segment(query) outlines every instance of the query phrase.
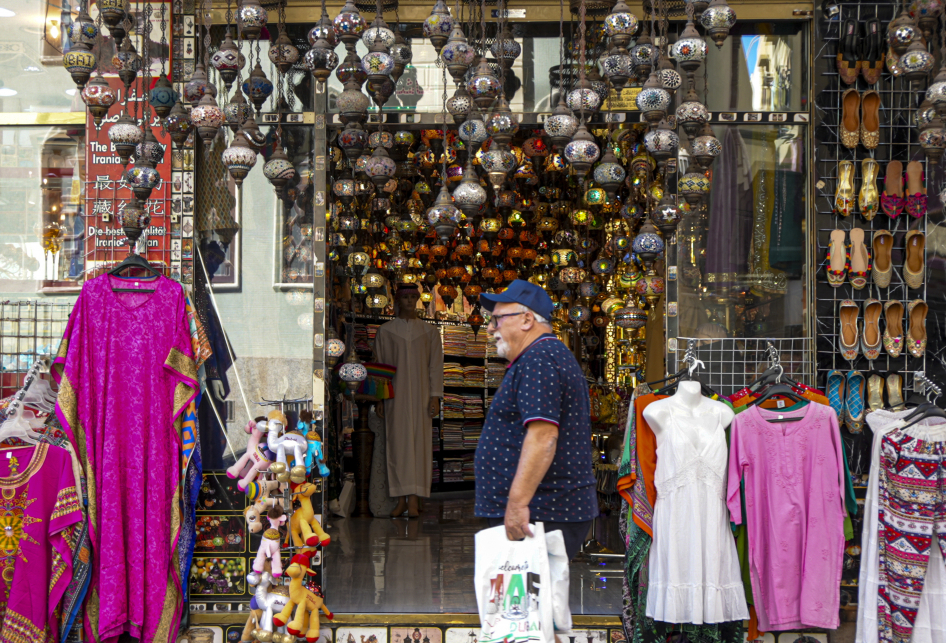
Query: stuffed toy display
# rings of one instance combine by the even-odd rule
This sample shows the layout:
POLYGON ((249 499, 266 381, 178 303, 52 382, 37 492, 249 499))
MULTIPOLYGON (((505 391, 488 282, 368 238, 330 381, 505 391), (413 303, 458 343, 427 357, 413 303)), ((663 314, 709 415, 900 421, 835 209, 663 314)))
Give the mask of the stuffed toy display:
POLYGON ((307 482, 292 486, 293 499, 299 502, 299 507, 295 509, 290 520, 290 535, 294 546, 300 548, 305 546, 312 547, 319 545, 323 547, 327 546, 331 540, 330 536, 323 530, 319 521, 316 517, 311 498, 316 491, 316 485, 307 482))
POLYGON ((277 506, 269 509, 267 517, 270 527, 264 532, 253 565, 253 570, 247 577, 247 582, 251 585, 257 585, 264 570, 266 561, 270 561, 272 578, 279 578, 282 574, 282 567, 280 543, 281 537, 279 528, 286 523, 287 518, 282 508, 277 506))
POLYGON ((263 529, 262 517, 271 509, 277 507, 277 499, 274 494, 279 491, 280 483, 274 480, 260 480, 249 484, 246 491, 249 500, 252 504, 243 510, 250 533, 257 533, 263 529))
POLYGON ((308 449, 306 457, 306 470, 310 474, 314 465, 318 466, 318 472, 320 477, 325 478, 330 475, 330 470, 325 464, 323 447, 320 435, 313 429, 306 431, 306 437, 308 445, 308 449))
POLYGON ((251 436, 248 442, 246 451, 242 457, 227 470, 227 476, 232 479, 241 478, 237 485, 240 490, 245 492, 248 485, 252 483, 259 472, 268 470, 271 465, 270 459, 260 445, 265 429, 259 425, 261 421, 265 427, 265 422, 261 417, 256 420, 248 422, 244 431, 251 436))
POLYGON ((270 453, 270 459, 274 460, 269 466, 269 470, 276 474, 277 480, 281 482, 292 482, 296 484, 304 482, 306 473, 305 458, 308 448, 307 441, 304 435, 297 431, 285 431, 288 420, 281 411, 275 410, 269 413, 263 430, 267 432, 266 446, 270 453), (289 467, 287 454, 291 454, 293 459, 293 466, 289 467))
POLYGON ((306 589, 303 584, 306 574, 316 575, 315 571, 310 568, 311 560, 314 550, 294 555, 285 573, 291 580, 289 586, 289 601, 278 614, 274 615, 272 621, 275 626, 281 626, 285 625, 289 634, 300 637, 304 635, 308 643, 315 643, 320 635, 320 624, 319 611, 321 610, 328 619, 332 619, 333 615, 324 604, 323 596, 319 593, 306 589))
POLYGON ((280 585, 273 586, 274 580, 267 570, 261 575, 259 584, 250 602, 251 612, 241 636, 241 643, 253 643, 257 641, 264 643, 295 643, 295 637, 285 632, 285 628, 276 626, 273 621, 274 615, 281 612, 289 601, 289 589, 280 585))

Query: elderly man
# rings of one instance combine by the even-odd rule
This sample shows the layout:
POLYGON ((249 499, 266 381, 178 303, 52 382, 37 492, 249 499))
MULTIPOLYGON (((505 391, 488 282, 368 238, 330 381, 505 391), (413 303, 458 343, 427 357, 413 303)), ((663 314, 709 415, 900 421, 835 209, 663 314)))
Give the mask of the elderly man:
POLYGON ((487 329, 496 342, 498 354, 509 361, 507 371, 490 407, 475 455, 476 515, 488 518, 491 527, 505 524, 507 538, 517 540, 531 534, 529 520, 544 522, 546 532, 561 529, 570 559, 577 553, 598 510, 592 466, 589 393, 587 384, 577 360, 566 346, 556 338, 548 321, 553 311, 552 301, 542 288, 525 281, 515 279, 501 295, 481 294, 480 300, 484 308, 492 313, 487 329))

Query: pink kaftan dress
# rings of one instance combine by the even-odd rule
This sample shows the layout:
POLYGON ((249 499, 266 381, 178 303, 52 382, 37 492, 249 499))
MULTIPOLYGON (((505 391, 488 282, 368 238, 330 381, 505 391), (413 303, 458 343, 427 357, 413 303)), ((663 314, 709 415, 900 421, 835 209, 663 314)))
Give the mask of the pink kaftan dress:
POLYGON ((110 643, 125 631, 142 641, 164 643, 176 640, 182 604, 181 580, 178 573, 177 544, 180 530, 181 458, 181 415, 196 393, 196 374, 183 290, 179 284, 162 276, 154 280, 126 280, 105 274, 86 282, 72 312, 53 370, 61 379, 56 411, 75 448, 88 482, 90 535, 93 549, 92 575, 86 605, 86 640, 110 643), (133 288, 135 283, 155 289, 153 293, 116 293, 113 288, 133 288))
POLYGON ((75 528, 82 520, 80 493, 76 486, 71 457, 67 450, 44 443, 31 447, 0 450, 0 643, 54 643, 60 639, 56 609, 72 578, 72 554, 70 543, 75 537, 75 528))
POLYGON ((750 575, 760 631, 779 631, 807 627, 837 628, 839 624, 840 583, 844 549, 844 502, 843 451, 836 413, 828 406, 810 402, 806 407, 790 412, 767 410, 754 406, 736 416, 731 428, 727 503, 734 523, 741 524, 740 481, 745 480, 746 523, 748 528, 750 575), (769 422, 778 416, 802 418, 792 422, 769 422))

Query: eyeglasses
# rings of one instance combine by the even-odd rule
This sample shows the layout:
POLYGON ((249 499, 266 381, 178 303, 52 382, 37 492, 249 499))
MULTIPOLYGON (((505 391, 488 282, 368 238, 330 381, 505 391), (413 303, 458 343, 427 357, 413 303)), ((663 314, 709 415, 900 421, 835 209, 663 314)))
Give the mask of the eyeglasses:
POLYGON ((525 311, 522 311, 514 313, 502 314, 492 315, 486 325, 492 324, 498 327, 501 319, 507 317, 511 316, 515 316, 525 314, 525 311))

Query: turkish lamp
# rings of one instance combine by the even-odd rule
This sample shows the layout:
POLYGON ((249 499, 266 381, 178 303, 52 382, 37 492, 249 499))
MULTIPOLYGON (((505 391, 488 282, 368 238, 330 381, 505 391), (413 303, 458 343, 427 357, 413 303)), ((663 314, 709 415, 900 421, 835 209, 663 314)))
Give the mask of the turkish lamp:
POLYGON ((242 91, 235 91, 231 99, 223 108, 225 124, 230 127, 234 134, 241 129, 246 120, 252 117, 253 112, 252 108, 246 101, 242 91))
POLYGON ((577 113, 583 116, 593 114, 599 107, 601 103, 601 97, 591 84, 587 79, 580 79, 576 88, 569 92, 566 99, 567 106, 573 113, 577 113))
POLYGON ((127 238, 127 242, 130 247, 130 252, 134 252, 135 246, 143 231, 150 224, 151 216, 136 198, 132 198, 126 203, 119 213, 117 218, 127 238))
POLYGON ((682 86, 682 77, 676 69, 672 60, 666 56, 661 56, 658 63, 657 74, 663 88, 669 92, 673 93, 682 86))
POLYGON ((345 84, 345 88, 335 101, 342 121, 347 124, 358 123, 364 122, 367 118, 367 112, 369 105, 369 98, 361 91, 359 83, 353 79, 349 79, 345 84))
POLYGON ((130 39, 126 38, 113 58, 113 63, 118 70, 117 74, 125 86, 127 95, 130 87, 135 81, 141 68, 142 63, 141 58, 132 44, 130 39))
POLYGON ((252 148, 258 153, 260 152, 266 143, 266 137, 260 130, 254 118, 251 116, 244 121, 242 128, 244 137, 252 148))
POLYGON ((430 14, 425 20, 422 26, 423 35, 429 39, 435 48, 438 56, 447 42, 454 25, 454 21, 450 14, 447 6, 443 0, 437 0, 430 14))
POLYGON ((568 161, 577 176, 583 177, 588 173, 593 163, 600 157, 600 148, 595 142, 594 138, 587 129, 583 122, 579 126, 573 138, 566 146, 564 152, 565 159, 568 161))
POLYGON ((635 100, 638 108, 642 113, 642 118, 649 124, 651 128, 655 128, 661 121, 666 118, 671 99, 670 93, 664 88, 656 73, 651 73, 635 100))
POLYGON ((100 0, 96 4, 103 21, 109 30, 109 34, 115 42, 116 48, 120 45, 126 34, 124 27, 125 9, 125 0, 100 0))
POLYGON ((700 172, 688 172, 681 177, 678 181, 678 191, 685 199, 692 209, 698 208, 709 193, 711 185, 710 179, 704 174, 700 172))
POLYGON ((916 24, 913 19, 904 7, 899 15, 888 25, 887 36, 887 40, 890 47, 898 57, 904 55, 912 43, 917 40, 919 35, 916 24))
POLYGON ((485 57, 481 57, 478 64, 469 80, 467 82, 467 89, 477 107, 483 110, 488 109, 500 94, 502 89, 499 79, 494 74, 485 57))
POLYGON ((549 117, 545 120, 544 127, 545 133, 549 136, 549 140, 556 149, 562 149, 570 142, 572 137, 578 129, 579 122, 561 96, 558 104, 549 117))
POLYGON ((621 48, 626 48, 630 43, 631 39, 638 29, 638 20, 624 0, 617 0, 611 11, 604 19, 604 25, 605 33, 608 37, 611 45, 621 48))
POLYGON ((377 146, 366 164, 365 171, 371 181, 379 190, 394 176, 397 166, 394 160, 391 159, 386 149, 382 146, 377 146))
POLYGON ((345 382, 347 389, 345 393, 348 397, 353 397, 355 393, 368 376, 367 370, 363 363, 359 360, 355 350, 352 348, 347 359, 339 368, 338 373, 341 380, 345 382))
POLYGON ((670 53, 680 68, 686 72, 691 88, 694 83, 694 74, 700 67, 707 55, 707 47, 705 41, 696 29, 692 19, 688 19, 686 26, 679 38, 671 47, 670 53))
POLYGON ((919 143, 929 161, 934 165, 939 163, 943 156, 946 145, 946 132, 944 129, 942 120, 937 116, 931 121, 920 131, 919 138, 919 143))
POLYGON ((210 145, 224 121, 224 116, 222 111, 218 106, 213 96, 209 92, 204 94, 199 103, 196 107, 192 108, 190 116, 192 125, 196 128, 201 139, 206 145, 210 145))
POLYGON ((607 193, 610 199, 614 199, 623 182, 626 177, 626 172, 617 159, 609 145, 602 157, 601 161, 595 169, 593 174, 595 182, 607 193))
POLYGON ((930 101, 934 107, 938 116, 942 119, 946 119, 946 63, 941 68, 926 92, 926 99, 930 101))
POLYGON ((387 49, 395 44, 395 35, 383 18, 383 12, 377 13, 370 26, 361 34, 361 40, 365 47, 370 49, 374 44, 376 39, 380 38, 387 49))
POLYGON ((698 165, 705 169, 709 169, 712 163, 721 151, 721 144, 714 134, 708 123, 704 123, 698 135, 691 143, 691 154, 698 165))
POLYGON ((99 74, 92 78, 81 91, 81 95, 92 117, 96 128, 99 128, 103 119, 107 114, 110 108, 117 101, 117 92, 111 88, 106 79, 99 74))
POLYGON ((263 174, 270 182, 276 190, 277 195, 281 196, 282 192, 285 187, 296 175, 296 171, 285 152, 281 147, 277 147, 263 167, 263 174))
POLYGON ((175 145, 180 149, 184 146, 193 129, 187 113, 183 106, 181 100, 178 100, 165 120, 165 127, 175 145))
POLYGON ((183 101, 193 105, 197 105, 205 93, 209 92, 209 83, 207 74, 202 62, 198 62, 190 78, 183 88, 183 101))
POLYGON ((636 44, 628 51, 631 58, 634 75, 640 78, 648 77, 653 68, 654 46, 650 37, 646 32, 637 39, 636 44))
POLYGON ((921 42, 920 39, 916 39, 910 45, 907 50, 899 59, 899 65, 903 73, 904 78, 916 85, 927 79, 934 65, 934 57, 921 42))
POLYGON ((462 84, 467 71, 474 60, 476 55, 475 49, 470 46, 460 25, 455 24, 445 45, 440 52, 440 57, 454 81, 458 85, 462 84))
POLYGON ((485 124, 478 109, 474 107, 467 115, 464 121, 458 129, 458 134, 459 138, 469 144, 472 150, 478 149, 479 145, 488 139, 489 137, 485 124))
POLYGON ((230 145, 222 154, 222 162, 237 185, 241 185, 251 169, 254 167, 257 161, 257 155, 256 151, 252 149, 241 132, 237 132, 230 145))
POLYGON ((175 91, 166 74, 161 75, 149 93, 149 102, 156 115, 163 120, 169 115, 179 97, 179 93, 175 91))
POLYGON ((366 27, 366 23, 358 9, 351 0, 346 1, 340 12, 335 18, 333 23, 337 37, 346 47, 349 51, 354 52, 355 47, 366 27))
POLYGON ((265 102, 273 92, 273 84, 266 76, 258 60, 247 80, 242 84, 243 91, 247 95, 257 111, 260 111, 265 102))
MULTIPOLYGON (((473 106, 472 100, 465 86, 461 85, 456 88, 454 95, 447 101, 446 107, 456 124, 463 124, 473 106)), ((447 51, 445 46, 444 51, 447 51)))
POLYGON ((486 190, 482 187, 471 162, 468 162, 461 181, 454 191, 453 196, 454 201, 458 207, 468 218, 472 219, 478 215, 482 207, 486 202, 487 198, 486 190))
POLYGON ((679 138, 675 132, 670 128, 669 124, 666 120, 662 120, 658 125, 657 129, 649 131, 644 135, 645 147, 661 168, 672 156, 676 155, 679 144, 679 138))
POLYGON ((673 197, 666 191, 663 197, 653 210, 650 218, 666 239, 670 239, 674 234, 681 219, 681 214, 673 197))
POLYGON ((224 83, 228 93, 231 89, 232 85, 241 69, 245 66, 246 59, 240 52, 233 40, 228 29, 222 42, 219 48, 211 58, 211 64, 217 71, 224 83))
POLYGON ((494 193, 498 194, 502 191, 502 187, 509 173, 515 170, 517 165, 516 157, 510 152, 497 145, 482 154, 480 158, 481 165, 488 175, 491 186, 493 187, 494 193))
POLYGON ((647 269, 650 269, 663 252, 664 248, 664 241, 650 220, 645 220, 641 227, 639 232, 632 242, 632 250, 640 259, 647 269))
POLYGON ((410 44, 402 37, 400 33, 395 34, 395 40, 394 44, 391 48, 390 53, 394 62, 394 68, 391 75, 392 81, 396 83, 403 73, 407 65, 411 63, 413 53, 410 44))
POLYGON ((269 49, 268 56, 270 60, 282 74, 287 74, 294 64, 298 61, 300 56, 299 52, 283 29, 281 29, 275 42, 269 49))
POLYGON ((496 109, 486 122, 487 131, 493 139, 495 143, 505 146, 511 142, 513 136, 519 129, 518 119, 512 114, 505 96, 500 95, 496 109))
POLYGON ((145 161, 149 161, 153 167, 157 167, 162 161, 164 157, 164 146, 159 143, 150 128, 147 128, 143 142, 136 146, 134 157, 135 163, 140 163, 145 161))
POLYGON ((622 90, 629 81, 632 73, 630 56, 624 47, 615 45, 604 59, 602 64, 605 76, 618 93, 622 90))
POLYGON ((445 185, 441 189, 436 201, 427 211, 426 216, 430 225, 433 226, 438 236, 445 245, 452 235, 456 232, 461 216, 460 210, 454 205, 450 194, 445 185))
POLYGON ((495 38, 490 48, 490 51, 504 69, 509 70, 521 53, 521 47, 508 28, 508 23, 503 28, 503 29, 495 38))
POLYGON ((236 15, 239 32, 243 39, 254 40, 259 39, 263 29, 266 25, 268 20, 267 10, 263 8, 258 0, 242 0, 236 15))
POLYGON ((712 0, 709 5, 700 17, 700 22, 718 48, 721 48, 731 29, 734 25, 736 21, 736 13, 726 2, 726 0, 712 0))
POLYGON ((144 141, 144 134, 139 126, 125 113, 108 129, 108 137, 120 160, 123 166, 127 166, 132 155, 136 150, 137 145, 144 141))
POLYGON ((334 327, 330 327, 326 335, 325 352, 326 361, 329 366, 334 366, 335 362, 345 353, 345 344, 338 336, 334 327))
POLYGON ((704 124, 708 122, 709 113, 706 107, 699 99, 692 85, 691 85, 684 98, 684 102, 677 107, 676 112, 676 116, 677 124, 683 127, 684 131, 690 140, 697 135, 704 124))
POLYGON ((319 38, 305 55, 303 61, 303 65, 313 76, 317 82, 323 83, 327 81, 333 70, 337 67, 339 60, 337 55, 328 41, 324 38, 319 38))
POLYGON ((389 79, 394 67, 394 61, 388 52, 388 48, 384 43, 379 32, 368 52, 362 59, 362 67, 367 75, 369 88, 377 92, 383 82, 389 79))
POLYGON ((81 91, 89 80, 92 72, 96 66, 96 58, 89 45, 80 42, 73 45, 71 49, 64 54, 63 59, 63 66, 69 73, 77 87, 81 91))
POLYGON ((313 28, 308 31, 307 36, 310 46, 315 46, 315 43, 321 38, 326 40, 333 50, 339 42, 331 19, 325 7, 323 6, 320 19, 313 28))
POLYGON ((348 160, 354 161, 360 157, 365 148, 368 138, 366 133, 359 123, 355 122, 347 124, 344 130, 339 134, 337 142, 348 160))
POLYGON ((145 159, 126 169, 123 175, 124 182, 130 187, 136 198, 141 202, 146 203, 150 197, 153 189, 159 185, 161 181, 160 175, 154 167, 150 160, 145 159))

